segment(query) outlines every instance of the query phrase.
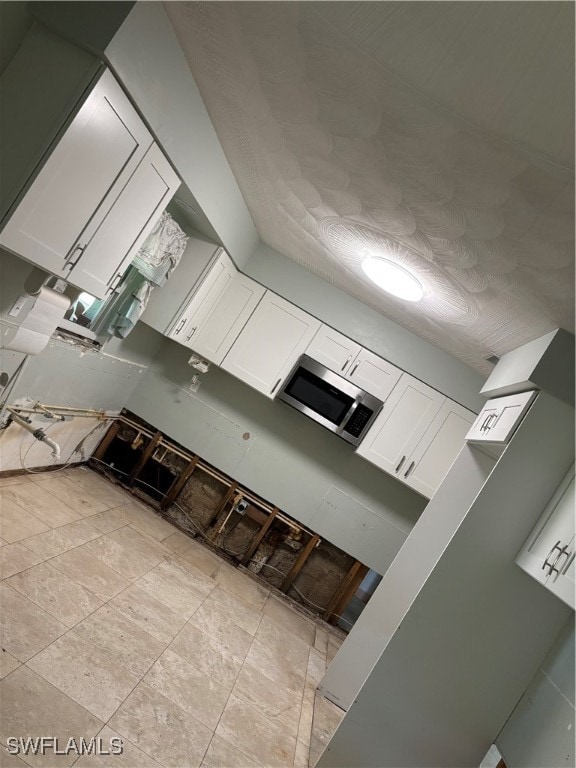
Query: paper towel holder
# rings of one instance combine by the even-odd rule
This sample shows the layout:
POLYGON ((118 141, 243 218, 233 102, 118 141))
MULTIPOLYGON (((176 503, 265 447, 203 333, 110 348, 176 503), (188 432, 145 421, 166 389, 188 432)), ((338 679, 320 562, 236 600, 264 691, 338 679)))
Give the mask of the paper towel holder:
POLYGON ((66 281, 37 267, 33 267, 24 282, 24 290, 31 295, 37 295, 43 287, 48 287, 60 293, 63 293, 67 285, 66 281))

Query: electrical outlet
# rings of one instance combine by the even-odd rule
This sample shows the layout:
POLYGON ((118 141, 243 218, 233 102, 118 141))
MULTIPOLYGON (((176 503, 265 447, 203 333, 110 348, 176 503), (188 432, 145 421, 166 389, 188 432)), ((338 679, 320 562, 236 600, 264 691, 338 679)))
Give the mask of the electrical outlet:
POLYGON ((245 514, 249 504, 246 500, 239 500, 233 508, 234 511, 241 515, 245 514))
POLYGON ((17 317, 22 310, 29 296, 25 295, 20 295, 16 300, 9 311, 7 316, 13 317, 17 317))

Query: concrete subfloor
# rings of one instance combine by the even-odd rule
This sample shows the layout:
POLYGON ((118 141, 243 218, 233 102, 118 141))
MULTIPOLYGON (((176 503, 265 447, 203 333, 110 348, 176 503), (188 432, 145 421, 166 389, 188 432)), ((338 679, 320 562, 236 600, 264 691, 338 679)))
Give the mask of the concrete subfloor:
POLYGON ((300 614, 288 603, 181 532, 127 492, 87 468, 71 468, 56 472, 0 478, 0 600, 2 641, 0 655, 0 766, 53 766, 149 768, 236 768, 314 765, 344 713, 314 691, 342 641, 340 634, 300 614), (9 738, 57 737, 60 755, 46 742, 43 754, 8 755, 9 738), (105 752, 122 740, 122 755, 78 755, 74 747, 82 737, 105 752))

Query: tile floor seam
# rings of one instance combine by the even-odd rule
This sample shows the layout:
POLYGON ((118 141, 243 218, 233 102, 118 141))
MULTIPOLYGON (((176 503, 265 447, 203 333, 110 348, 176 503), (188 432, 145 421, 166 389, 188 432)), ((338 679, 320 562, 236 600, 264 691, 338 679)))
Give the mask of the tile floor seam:
MULTIPOLYGON (((235 676, 228 695, 226 701, 226 703, 221 713, 212 735, 215 735, 228 704, 232 695, 238 679, 246 663, 247 658, 251 648, 255 640, 258 629, 257 629, 253 636, 244 659, 240 660, 241 662, 240 666, 235 676)), ((221 738, 228 744, 236 749, 237 749, 236 745, 230 743, 228 740, 221 736, 218 737, 221 738)), ((261 611, 261 617, 259 622, 258 627, 259 628, 263 618, 263 614, 261 611)), ((211 637, 206 633, 202 633, 209 637, 211 637)), ((207 748, 206 752, 209 750, 207 748)))
MULTIPOLYGON (((252 708, 257 709, 239 693, 234 691, 239 677, 247 663, 248 656, 253 645, 256 640, 257 632, 259 630, 256 630, 245 657, 239 670, 229 694, 226 704, 218 721, 218 723, 214 731, 215 734, 220 721, 223 716, 231 696, 234 695, 243 701, 248 706, 252 708)), ((292 757, 292 766, 294 763, 295 755, 298 729, 294 738, 294 751, 292 757)), ((276 683, 277 682, 268 677, 262 669, 258 668, 258 671, 272 683, 276 683)), ((259 624, 259 628, 264 618, 264 603, 261 613, 261 618, 259 624)), ((263 713, 260 713, 267 721, 274 722, 263 713)), ((223 738, 227 743, 231 743, 222 736, 219 738, 223 738)), ((302 700, 303 698, 305 689, 304 685, 302 695, 302 700)), ((262 768, 266 768, 264 765, 262 768)))
MULTIPOLYGON (((11 495, 10 500, 24 511, 27 512, 46 525, 48 525, 45 521, 19 501, 18 498, 11 495)), ((76 514, 75 510, 48 490, 49 489, 43 489, 43 493, 49 493, 50 496, 53 496, 54 500, 65 506, 69 509, 76 514)), ((67 523, 63 523, 62 525, 66 525, 77 521, 68 521, 67 523)), ((0 497, 1 495, 2 488, 0 486, 0 497)), ((6 488, 10 488, 12 486, 5 486, 6 488)), ((54 526, 54 528, 59 527, 63 527, 61 526, 54 526)), ((82 519, 81 515, 78 519, 82 519)))
MULTIPOLYGON (((77 544, 63 551, 44 559, 43 562, 47 562, 64 553, 81 547, 90 542, 95 541, 100 538, 109 534, 99 532, 99 535, 93 538, 79 544, 77 544)), ((52 528, 47 531, 45 531, 40 534, 36 534, 25 539, 20 540, 16 543, 21 543, 30 551, 35 552, 25 542, 35 537, 43 534, 48 533, 52 530, 56 530, 65 526, 57 526, 59 527, 52 528)), ((72 523, 67 523, 63 525, 69 525, 72 523)), ((127 527, 126 525, 121 527, 127 527)), ((78 521, 72 521, 75 522, 80 522, 78 521)), ((81 519, 86 519, 85 517, 81 519)))
MULTIPOLYGON (((107 724, 101 718, 95 715, 82 704, 73 699, 72 697, 44 677, 38 672, 30 667, 27 667, 28 671, 36 675, 59 692, 59 694, 66 698, 76 706, 79 707, 92 718, 102 722, 104 727, 107 724)), ((4 683, 9 678, 21 668, 19 667, 12 671, 5 677, 0 682, 4 683)), ((22 666, 27 666, 27 661, 21 665, 22 666)), ((5 746, 4 742, 0 742, 5 746)))
MULTIPOLYGON (((214 735, 215 731, 213 731, 202 723, 196 718, 166 696, 142 679, 136 685, 129 695, 131 695, 138 686, 142 684, 146 686, 166 699, 182 713, 184 720, 191 718, 203 728, 205 728, 210 731, 214 735)), ((110 721, 127 699, 125 699, 110 718, 104 724, 116 731, 124 738, 151 758, 157 762, 164 768, 175 768, 173 767, 167 766, 158 759, 145 750, 143 747, 136 744, 130 739, 110 724, 110 721)))
MULTIPOLYGON (((177 586, 182 586, 174 579, 169 576, 171 575, 166 574, 166 578, 170 581, 177 586)), ((202 603, 210 596, 217 585, 216 581, 209 594, 202 598, 202 603)), ((164 561, 154 566, 152 570, 157 569, 164 561)), ((207 578, 212 578, 205 574, 207 578)), ((200 599, 200 595, 198 595, 198 599, 200 599)), ((143 577, 139 576, 138 579, 143 577)), ((167 560, 171 560, 168 557, 167 560)), ((181 587, 185 589, 185 587, 181 587)), ((199 570, 201 569, 196 569, 199 570)), ((190 591, 192 590, 187 590, 190 591)))
MULTIPOLYGON (((83 708, 92 716, 103 722, 103 727, 109 723, 109 721, 120 707, 132 693, 135 689, 143 681, 140 677, 134 686, 127 695, 118 705, 108 719, 96 715, 50 680, 49 680, 39 671, 28 666, 28 662, 33 660, 29 659, 24 665, 29 669, 55 688, 77 705, 83 708)), ((56 642, 61 639, 74 630, 72 627, 70 630, 62 635, 35 655, 36 657, 45 651, 56 642)), ((93 643, 81 636, 82 640, 93 647, 97 651, 103 653, 104 651, 93 643)), ((135 673, 131 673, 134 677, 138 677, 135 673)))
MULTIPOLYGON (((189 623, 194 630, 199 632, 211 641, 216 642, 217 638, 214 637, 201 629, 194 624, 190 624, 192 619, 195 614, 202 606, 211 595, 208 595, 190 618, 186 622, 169 644, 170 645, 174 643, 178 637, 186 628, 189 623)), ((245 662, 245 656, 244 660, 237 656, 231 652, 228 652, 234 659, 238 659, 241 663, 237 673, 236 674, 230 690, 230 695, 245 662)), ((219 681, 207 672, 204 672, 204 674, 217 684, 222 685, 219 681)), ((186 661, 190 662, 175 650, 172 651, 185 660, 186 661)), ((251 646, 253 641, 251 641, 250 648, 251 646)))
MULTIPOLYGON (((43 563, 48 563, 53 560, 59 557, 60 555, 65 554, 74 550, 79 549, 86 544, 90 542, 95 541, 102 537, 108 535, 102 532, 99 536, 82 543, 78 544, 55 555, 51 555, 50 557, 44 558, 38 563, 36 565, 43 563)), ((27 546, 26 546, 25 542, 29 539, 35 537, 28 537, 28 539, 24 539, 12 543, 17 543, 21 544, 26 547, 26 549, 39 557, 43 557, 27 546)), ((16 573, 21 573, 36 566, 30 566, 16 573)), ((124 575, 116 571, 112 566, 108 566, 118 574, 121 576, 124 575)), ((0 581, 4 581, 11 577, 7 576, 9 577, 5 577, 0 581)), ((55 530, 54 528, 49 530, 55 530)), ((36 535, 42 535, 41 533, 36 535)), ((49 531, 43 532, 48 533, 49 531)), ((91 555, 94 557, 96 555, 91 555)), ((15 573, 11 575, 16 575, 15 573)))
MULTIPOLYGON (((81 619, 73 625, 69 627, 64 621, 53 613, 45 607, 37 603, 22 592, 11 585, 12 584, 6 584, 17 592, 23 597, 27 599, 34 605, 44 611, 53 618, 60 622, 62 624, 67 627, 68 630, 74 629, 78 624, 86 618, 94 613, 102 607, 107 602, 103 601, 91 592, 89 593, 97 599, 101 601, 102 604, 87 614, 81 619)), ((83 585, 79 584, 69 577, 65 577, 70 580, 87 591, 91 591, 84 587, 83 585)), ((37 567, 38 565, 42 565, 45 563, 40 563, 36 565, 31 568, 37 567)), ((58 569, 54 569, 60 573, 62 573, 58 569)), ((26 570, 31 570, 30 568, 26 570)))

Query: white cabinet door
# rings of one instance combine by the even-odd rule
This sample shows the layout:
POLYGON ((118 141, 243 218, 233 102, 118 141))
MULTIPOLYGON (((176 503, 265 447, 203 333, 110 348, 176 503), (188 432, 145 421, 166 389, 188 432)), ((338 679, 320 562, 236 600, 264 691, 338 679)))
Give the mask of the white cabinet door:
POLYGON ((465 436, 476 417, 475 414, 447 398, 414 451, 408 458, 406 462, 406 468, 402 476, 403 481, 427 498, 432 498, 465 443, 465 436))
POLYGON ((326 325, 322 325, 306 351, 307 355, 324 365, 331 370, 352 381, 367 392, 384 401, 388 396, 402 375, 402 371, 345 336, 326 325))
POLYGON ((220 299, 236 275, 237 271, 232 261, 225 251, 221 249, 217 253, 214 262, 181 314, 175 319, 171 330, 168 335, 175 340, 187 347, 193 348, 192 339, 203 324, 213 308, 220 299))
POLYGON ((262 286, 241 273, 237 273, 233 278, 220 298, 207 317, 202 326, 192 338, 191 347, 198 355, 216 364, 220 365, 229 350, 265 293, 266 289, 262 286))
POLYGON ((78 254, 77 245, 86 246, 152 143, 151 135, 111 73, 107 71, 102 76, 56 145, 0 235, 0 244, 20 256, 57 275, 67 277, 70 265, 78 254))
POLYGON ((404 373, 386 401, 380 414, 357 449, 358 454, 393 475, 400 478, 408 467, 407 460, 416 447, 442 406, 446 398, 436 391, 409 375, 404 373))
POLYGON ((575 609, 575 521, 574 517, 575 503, 575 490, 574 467, 573 465, 547 506, 542 516, 527 540, 516 561, 519 566, 570 606, 575 609))
POLYGON ((348 372, 361 349, 360 345, 326 325, 322 325, 306 351, 308 356, 324 365, 331 370, 343 376, 348 372))
POLYGON ((306 350, 310 342, 320 326, 320 322, 302 310, 271 292, 267 291, 222 363, 223 368, 267 396, 273 398, 281 383, 298 359, 306 350))
POLYGON ((483 408, 466 437, 468 442, 484 442, 505 444, 509 440, 530 406, 537 393, 532 391, 490 399, 483 408))
POLYGON ((153 144, 120 194, 109 212, 91 238, 82 249, 78 249, 68 280, 96 297, 103 297, 114 285, 124 272, 136 254, 180 184, 180 180, 157 145, 153 144))
POLYGON ((361 349, 353 362, 346 377, 358 386, 384 402, 398 382, 403 372, 390 363, 366 349, 361 349))

